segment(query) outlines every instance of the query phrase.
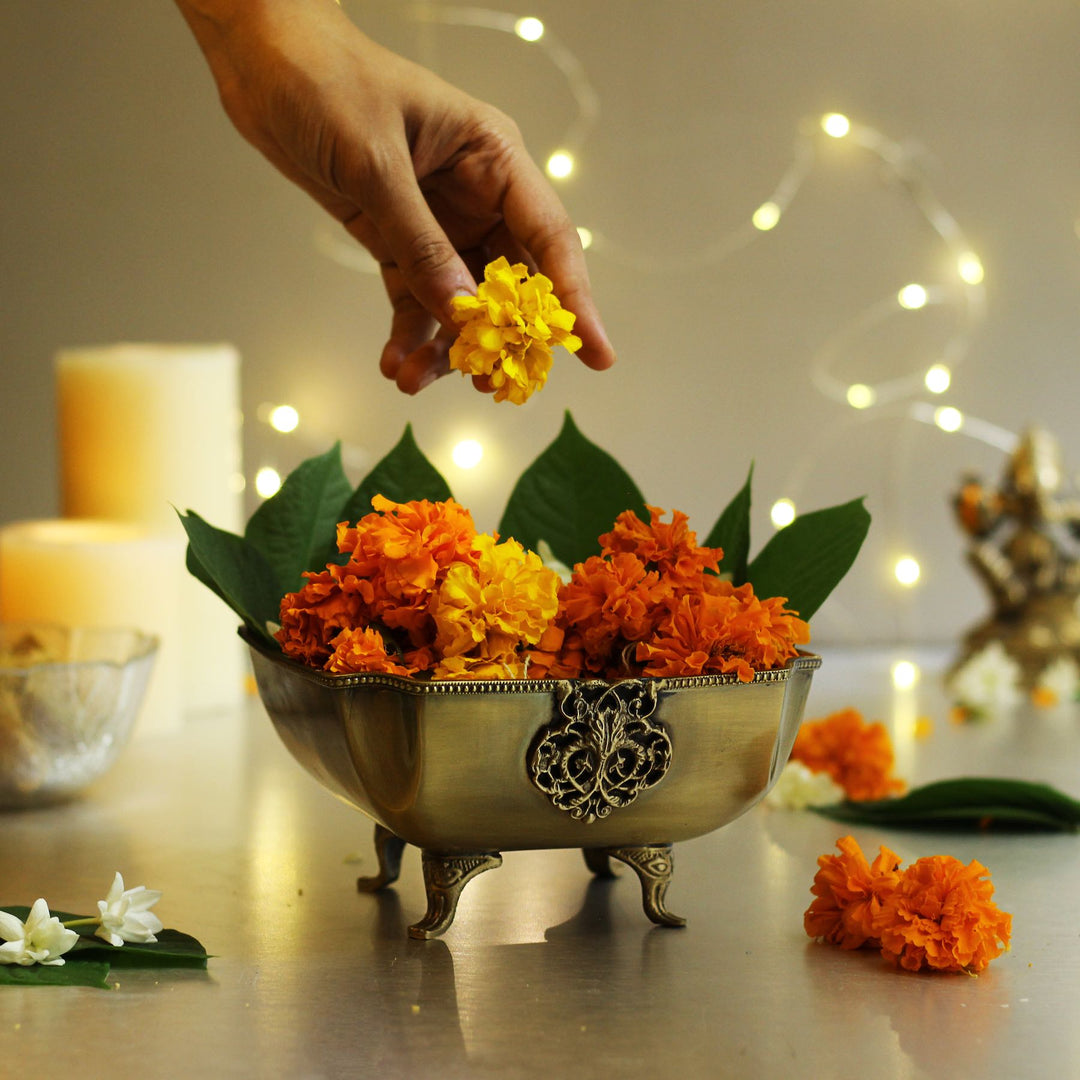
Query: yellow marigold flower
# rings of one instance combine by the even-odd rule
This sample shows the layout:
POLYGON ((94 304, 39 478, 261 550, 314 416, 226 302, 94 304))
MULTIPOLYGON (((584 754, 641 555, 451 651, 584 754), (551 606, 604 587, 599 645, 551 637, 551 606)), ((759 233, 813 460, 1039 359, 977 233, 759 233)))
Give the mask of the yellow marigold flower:
POLYGON ((564 308, 554 294, 552 282, 542 274, 530 275, 524 263, 511 265, 504 256, 485 267, 485 276, 475 296, 457 296, 452 302, 454 320, 461 330, 449 353, 450 367, 465 374, 488 377, 495 391, 495 401, 509 400, 520 405, 545 384, 552 362, 551 345, 557 344, 574 353, 581 347, 581 340, 571 333, 577 316, 564 308))
MULTIPOLYGON (((538 555, 525 549, 513 538, 499 544, 493 536, 481 534, 475 538, 473 549, 478 564, 455 563, 449 569, 432 604, 431 613, 436 626, 435 649, 444 658, 474 653, 492 638, 508 638, 511 650, 517 644, 536 644, 557 612, 559 579, 555 573, 544 566, 538 555)), ((490 647, 483 655, 494 656, 490 647)))

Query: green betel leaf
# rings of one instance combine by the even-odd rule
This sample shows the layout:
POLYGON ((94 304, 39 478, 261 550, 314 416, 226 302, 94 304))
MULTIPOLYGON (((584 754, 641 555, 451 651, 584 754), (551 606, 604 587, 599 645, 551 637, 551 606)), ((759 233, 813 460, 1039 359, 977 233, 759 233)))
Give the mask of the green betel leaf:
POLYGON ((188 565, 198 567, 197 576, 225 601, 260 638, 276 646, 266 627, 267 622, 278 620, 280 596, 276 575, 259 551, 243 538, 209 524, 193 511, 179 515, 189 539, 188 565))
POLYGON ((291 472, 278 492, 259 506, 248 522, 244 537, 263 557, 275 576, 277 598, 302 587, 302 571, 324 569, 334 537, 336 524, 343 519, 341 513, 352 491, 343 469, 339 442, 329 450, 304 461, 291 472))
POLYGON ((415 500, 444 501, 453 497, 447 482, 420 450, 414 438, 411 427, 407 424, 403 434, 393 449, 374 466, 345 504, 340 520, 355 522, 372 511, 371 500, 375 495, 381 495, 395 502, 406 502, 415 500))
POLYGON ((643 496, 631 478, 612 456, 584 437, 567 410, 561 432, 518 479, 498 527, 502 539, 512 537, 527 548, 535 550, 541 540, 547 542, 558 560, 571 567, 599 551, 597 537, 611 529, 616 517, 625 510, 632 510, 645 521, 649 520, 643 496))
POLYGON ((140 968, 206 968, 209 957, 202 945, 193 937, 172 929, 165 929, 156 933, 157 941, 144 943, 129 942, 115 947, 95 937, 84 936, 69 955, 77 956, 79 960, 92 960, 110 963, 113 967, 140 968))
POLYGON ((747 568, 750 544, 750 520, 753 467, 751 463, 745 483, 724 510, 703 543, 707 547, 721 547, 725 555, 720 565, 720 573, 728 575, 735 586, 743 584, 747 578, 747 568))
POLYGON ((800 515, 792 523, 776 533, 748 566, 747 577, 759 597, 787 596, 788 607, 805 620, 809 620, 850 568, 867 534, 871 518, 861 498, 845 504, 800 515))
POLYGON ((0 964, 0 985, 27 986, 31 985, 80 986, 104 989, 109 989, 108 977, 110 968, 107 962, 65 959, 64 965, 45 965, 37 964, 26 966, 0 964))
POLYGON ((911 829, 1002 829, 1076 832, 1080 827, 1080 803, 1047 784, 1003 778, 964 777, 932 783, 914 789, 902 797, 869 802, 850 802, 812 808, 820 815, 847 823, 911 829))

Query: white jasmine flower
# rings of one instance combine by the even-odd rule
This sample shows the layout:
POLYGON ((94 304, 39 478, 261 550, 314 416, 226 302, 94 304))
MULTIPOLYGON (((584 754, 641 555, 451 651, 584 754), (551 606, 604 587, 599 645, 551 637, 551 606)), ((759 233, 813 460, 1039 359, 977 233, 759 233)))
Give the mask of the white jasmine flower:
POLYGON ((162 922, 149 910, 161 897, 161 892, 140 886, 125 890, 121 874, 117 872, 106 898, 98 902, 100 927, 94 933, 114 946, 120 946, 125 942, 147 943, 157 941, 155 934, 163 928, 162 922))
POLYGON ((65 928, 57 917, 51 915, 44 898, 38 898, 32 907, 25 923, 9 913, 0 912, 0 939, 4 940, 0 947, 0 963, 28 966, 37 963, 45 965, 59 966, 65 963, 62 955, 70 950, 77 942, 79 936, 75 931, 65 928))
POLYGON ((1020 664, 1007 653, 1000 642, 994 641, 975 654, 954 672, 949 682, 949 689, 956 702, 975 713, 990 714, 1006 711, 1017 705, 1023 699, 1020 688, 1022 673, 1020 664))
POLYGON ((1046 666, 1039 675, 1035 688, 1037 701, 1041 695, 1050 704, 1068 703, 1074 700, 1080 687, 1080 668, 1072 657, 1063 654, 1046 666))
POLYGON ((827 772, 814 772, 800 761, 789 761, 785 766, 776 783, 766 796, 765 804, 778 809, 800 810, 812 806, 819 806, 837 803, 845 798, 844 789, 834 781, 827 772))

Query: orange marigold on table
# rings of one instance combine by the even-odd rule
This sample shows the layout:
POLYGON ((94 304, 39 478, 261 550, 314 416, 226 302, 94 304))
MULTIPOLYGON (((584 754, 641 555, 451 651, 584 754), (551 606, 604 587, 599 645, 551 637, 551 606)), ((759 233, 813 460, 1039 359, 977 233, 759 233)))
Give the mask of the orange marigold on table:
POLYGON ((818 870, 811 889, 816 898, 804 914, 804 929, 809 936, 846 949, 856 949, 868 944, 877 946, 881 912, 885 899, 893 894, 899 879, 899 858, 883 845, 871 866, 854 838, 847 835, 836 843, 841 855, 824 854, 818 858, 818 870))
POLYGON ((814 772, 827 772, 835 782, 843 788, 848 799, 855 801, 879 800, 900 793, 906 788, 903 781, 891 775, 894 762, 892 744, 885 726, 881 722, 866 723, 858 710, 847 708, 821 719, 804 722, 797 735, 791 754, 791 760, 798 761, 814 772))
POLYGON ((986 868, 974 860, 966 866, 952 856, 921 857, 904 871, 894 890, 885 897, 875 919, 882 955, 898 966, 914 972, 923 969, 978 974, 1008 947, 1011 933, 1011 914, 1000 911, 992 899, 994 890, 986 868))
POLYGON ((475 296, 459 296, 452 300, 452 317, 461 330, 449 353, 450 367, 463 373, 487 378, 495 392, 495 402, 509 400, 515 404, 523 404, 532 393, 544 387, 552 362, 552 345, 561 345, 572 353, 581 348, 581 340, 572 333, 576 316, 563 307, 553 291, 552 282, 542 274, 530 275, 525 264, 510 264, 504 256, 488 264, 475 296))
POLYGON ((809 936, 846 949, 873 947, 896 966, 912 971, 924 970, 978 974, 1008 947, 1011 933, 1011 916, 996 907, 988 870, 974 860, 967 867, 951 856, 925 856, 901 871, 898 857, 882 845, 878 858, 870 866, 854 838, 847 835, 836 842, 841 855, 821 855, 811 892, 817 897, 804 914, 804 928, 809 936))

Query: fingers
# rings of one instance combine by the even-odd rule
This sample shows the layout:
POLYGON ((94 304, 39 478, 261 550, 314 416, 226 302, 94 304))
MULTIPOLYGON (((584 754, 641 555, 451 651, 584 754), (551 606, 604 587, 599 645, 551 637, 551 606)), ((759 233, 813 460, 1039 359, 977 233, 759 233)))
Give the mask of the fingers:
MULTIPOLYGON (((434 216, 419 187, 408 157, 372 179, 364 198, 364 213, 355 222, 355 236, 370 247, 370 231, 375 229, 387 256, 384 262, 392 263, 395 277, 401 278, 391 295, 392 303, 404 287, 425 311, 444 328, 452 330, 451 300, 454 296, 476 292, 476 282, 465 263, 434 216)), ((419 321, 413 313, 410 317, 410 327, 419 321)), ((351 233, 353 223, 346 223, 351 233)))
POLYGON ((531 159, 523 153, 516 158, 515 169, 508 185, 504 208, 507 227, 532 256, 540 270, 551 279, 561 303, 578 317, 573 331, 583 340, 577 357, 593 370, 603 370, 615 363, 616 356, 593 300, 583 248, 576 230, 558 198, 531 159))

